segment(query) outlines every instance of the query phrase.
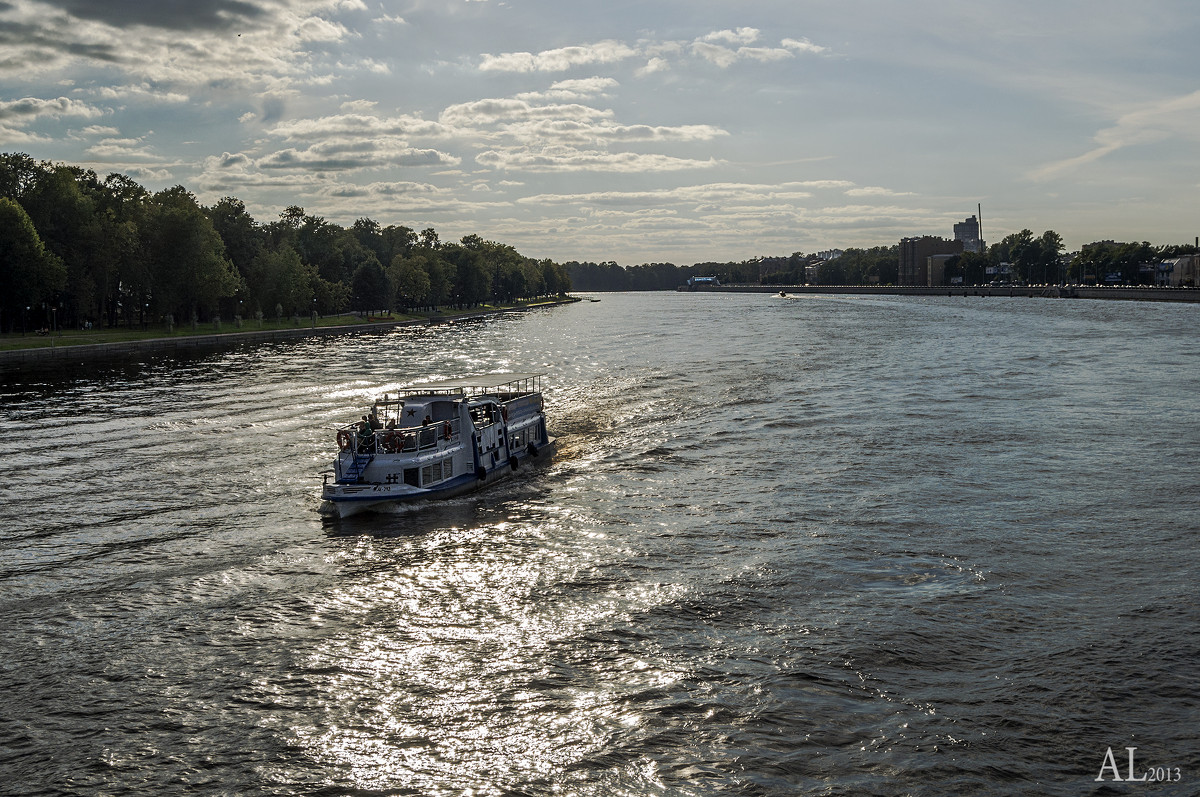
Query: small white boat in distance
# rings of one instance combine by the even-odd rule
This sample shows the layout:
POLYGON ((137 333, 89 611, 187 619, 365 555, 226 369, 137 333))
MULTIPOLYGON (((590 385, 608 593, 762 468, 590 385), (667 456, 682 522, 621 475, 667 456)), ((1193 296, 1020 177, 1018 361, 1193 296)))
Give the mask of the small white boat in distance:
POLYGON ((362 511, 386 509, 390 505, 457 496, 510 476, 531 458, 550 454, 555 441, 547 432, 541 384, 542 373, 493 373, 407 386, 394 398, 384 395, 359 422, 337 429, 338 453, 323 484, 321 514, 342 518, 362 511))

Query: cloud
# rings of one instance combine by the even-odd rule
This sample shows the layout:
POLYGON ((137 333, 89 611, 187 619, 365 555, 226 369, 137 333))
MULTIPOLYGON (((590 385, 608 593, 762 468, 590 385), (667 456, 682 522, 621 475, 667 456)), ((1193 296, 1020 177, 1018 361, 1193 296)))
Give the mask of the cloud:
POLYGON ((612 117, 612 111, 596 109, 582 104, 564 104, 538 105, 518 98, 493 98, 452 105, 444 109, 438 117, 442 124, 452 127, 479 128, 506 122, 549 118, 574 120, 578 121, 612 117))
POLYGON ((432 149, 423 149, 394 144, 386 141, 363 140, 322 143, 305 149, 288 148, 274 152, 255 161, 257 168, 271 170, 333 171, 350 171, 389 166, 434 166, 457 165, 461 162, 460 158, 432 149))
POLYGON ((232 154, 228 152, 224 152, 221 156, 207 158, 205 164, 206 170, 224 170, 235 169, 244 170, 253 164, 252 159, 243 153, 232 154))
POLYGON ((702 41, 697 41, 692 44, 692 52, 721 68, 728 67, 738 60, 737 52, 727 47, 702 41))
POLYGON ((661 57, 656 56, 650 58, 644 66, 635 71, 635 75, 642 77, 658 72, 664 71, 670 68, 668 61, 661 57))
POLYGON ((148 83, 141 83, 116 86, 105 86, 97 89, 91 94, 97 99, 118 103, 126 103, 133 102, 155 104, 171 103, 180 104, 189 102, 191 98, 186 94, 157 88, 148 83))
POLYGON ((534 172, 572 171, 636 173, 714 168, 718 162, 710 158, 706 161, 674 157, 665 155, 624 152, 613 153, 599 150, 583 150, 561 146, 540 149, 524 148, 505 151, 489 150, 481 153, 474 158, 481 166, 498 170, 518 170, 534 172))
MULTIPOLYGON (((48 6, 33 0, 13 0, 0 5, 0 75, 27 81, 34 76, 59 72, 74 81, 82 71, 98 64, 110 67, 109 86, 119 87, 121 74, 130 84, 153 84, 157 90, 169 92, 184 87, 279 92, 299 84, 327 81, 341 73, 330 72, 322 51, 357 36, 329 14, 339 11, 339 4, 330 0, 302 0, 241 2, 237 0, 116 0, 50 0, 48 6), (317 56, 323 71, 315 70, 317 56)), ((359 57, 349 65, 382 71, 385 65, 359 57)))
POLYGON ((389 118, 367 113, 345 113, 311 119, 296 119, 276 125, 268 132, 289 141, 312 140, 326 140, 353 137, 389 137, 416 136, 435 137, 448 135, 451 131, 439 122, 429 121, 416 116, 404 115, 389 118))
POLYGON ((89 125, 78 131, 77 136, 91 136, 114 137, 120 134, 119 129, 114 127, 101 125, 89 125))
POLYGON ((701 142, 728 135, 727 131, 717 127, 707 125, 657 126, 643 124, 627 125, 614 124, 606 120, 594 123, 565 119, 531 120, 530 121, 506 126, 504 132, 519 141, 532 141, 583 144, 593 142, 701 142))
POLYGON ((1040 166, 1029 173, 1029 178, 1035 181, 1051 180, 1095 162, 1121 149, 1173 138, 1197 139, 1200 135, 1200 90, 1189 94, 1162 100, 1118 116, 1115 124, 1096 133, 1093 139, 1096 146, 1082 154, 1040 166))
POLYGON ((914 192, 898 192, 886 188, 874 186, 867 186, 865 187, 852 188, 844 192, 846 196, 857 197, 864 197, 873 196, 884 197, 915 196, 914 192))
POLYGON ((613 62, 636 56, 639 52, 634 48, 613 40, 606 40, 590 44, 579 45, 548 50, 535 54, 527 52, 504 53, 499 55, 483 54, 479 69, 483 71, 531 72, 538 71, 562 71, 580 65, 613 62))
POLYGON ((689 51, 708 61, 724 68, 740 60, 774 61, 792 57, 798 52, 819 53, 828 50, 803 39, 785 38, 779 47, 749 47, 761 37, 759 29, 743 27, 732 30, 720 30, 702 36, 689 43, 674 41, 656 42, 644 41, 635 46, 612 40, 542 51, 538 53, 524 52, 503 53, 499 55, 483 54, 479 67, 483 71, 521 72, 562 71, 581 65, 613 63, 633 58, 647 58, 647 63, 636 71, 640 77, 669 68, 668 56, 689 51))
POLYGON ((781 46, 790 50, 794 50, 802 52, 818 54, 828 52, 829 48, 823 46, 815 45, 807 39, 796 39, 786 38, 781 41, 781 46))
POLYGON ((144 149, 144 138, 106 138, 87 148, 86 152, 90 156, 107 160, 116 160, 133 158, 144 159, 151 157, 144 149))
POLYGON ((620 86, 618 81, 610 77, 602 77, 594 76, 589 78, 564 80, 553 83, 549 89, 539 92, 527 92, 516 95, 517 99, 525 101, 581 99, 605 93, 620 86))
POLYGON ((259 4, 237 0, 130 0, 41 0, 47 5, 58 8, 79 19, 99 21, 117 28, 144 26, 178 30, 226 30, 235 25, 256 21, 264 16, 264 10, 259 4))
POLYGON ((430 184, 404 181, 394 182, 375 182, 364 185, 348 183, 341 183, 327 189, 323 193, 331 197, 348 198, 387 197, 392 198, 399 197, 428 196, 440 193, 436 187, 430 184))
POLYGON ((697 41, 710 42, 725 42, 731 44, 747 45, 757 40, 760 34, 758 29, 747 27, 742 27, 735 30, 723 30, 710 33, 702 37, 697 41))
POLYGON ((806 39, 801 40, 785 38, 779 47, 753 47, 747 46, 757 40, 759 31, 749 28, 741 28, 736 31, 724 31, 702 37, 694 41, 690 48, 693 53, 723 69, 743 60, 763 62, 781 61, 795 57, 796 53, 805 53, 818 54, 826 52, 827 48, 812 44, 806 39), (717 42, 742 45, 735 48, 717 42))
MULTIPOLYGON (((645 206, 662 208, 672 204, 699 205, 718 207, 739 203, 743 205, 808 199, 814 195, 808 190, 815 185, 808 182, 793 182, 777 184, 723 182, 680 186, 675 188, 638 191, 608 191, 579 194, 544 194, 525 198, 520 202, 545 204, 626 205, 638 208, 645 206)), ((826 188, 825 182, 815 184, 826 188)))
POLYGON ((64 97, 45 99, 28 97, 11 101, 0 101, 0 122, 33 122, 43 118, 58 118, 66 116, 93 118, 104 115, 104 111, 82 102, 64 97))

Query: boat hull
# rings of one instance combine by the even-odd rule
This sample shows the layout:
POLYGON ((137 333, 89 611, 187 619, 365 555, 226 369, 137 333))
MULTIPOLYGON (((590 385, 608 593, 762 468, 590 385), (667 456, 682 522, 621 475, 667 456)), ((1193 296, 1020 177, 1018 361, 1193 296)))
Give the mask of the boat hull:
POLYGON ((507 480, 520 472, 523 467, 549 462, 554 452, 555 438, 549 438, 549 442, 536 448, 536 453, 528 449, 514 453, 515 468, 507 461, 479 474, 465 474, 427 489, 401 484, 373 483, 330 483, 325 485, 322 491, 321 515, 330 518, 344 518, 366 512, 385 512, 401 506, 448 499, 478 491, 496 482, 507 480))

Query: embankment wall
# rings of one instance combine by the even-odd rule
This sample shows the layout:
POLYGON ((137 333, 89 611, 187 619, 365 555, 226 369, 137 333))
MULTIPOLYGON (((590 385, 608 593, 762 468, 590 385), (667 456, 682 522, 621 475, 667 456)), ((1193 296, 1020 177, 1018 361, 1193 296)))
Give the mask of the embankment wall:
POLYGON ((453 316, 324 327, 300 327, 289 329, 231 332, 118 342, 32 348, 0 351, 0 366, 19 368, 23 365, 32 365, 126 358, 159 353, 186 353, 227 349, 240 345, 334 335, 384 333, 399 327, 419 325, 434 325, 547 307, 578 301, 575 297, 555 301, 453 316))

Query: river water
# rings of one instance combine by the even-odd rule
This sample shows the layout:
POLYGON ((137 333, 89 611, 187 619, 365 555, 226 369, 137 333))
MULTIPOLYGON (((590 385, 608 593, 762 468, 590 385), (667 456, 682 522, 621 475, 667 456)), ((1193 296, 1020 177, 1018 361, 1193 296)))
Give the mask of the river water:
POLYGON ((1200 306, 1077 300, 657 294, 602 294, 599 301, 446 326, 260 346, 204 356, 4 374, 0 426, 8 450, 0 465, 0 793, 15 795, 618 795, 1195 794, 1200 792, 1200 499, 1197 478, 1200 443, 1200 306), (470 497, 400 513, 322 522, 317 512, 320 477, 334 451, 333 429, 401 383, 492 370, 545 370, 548 414, 561 445, 552 463, 470 497))

